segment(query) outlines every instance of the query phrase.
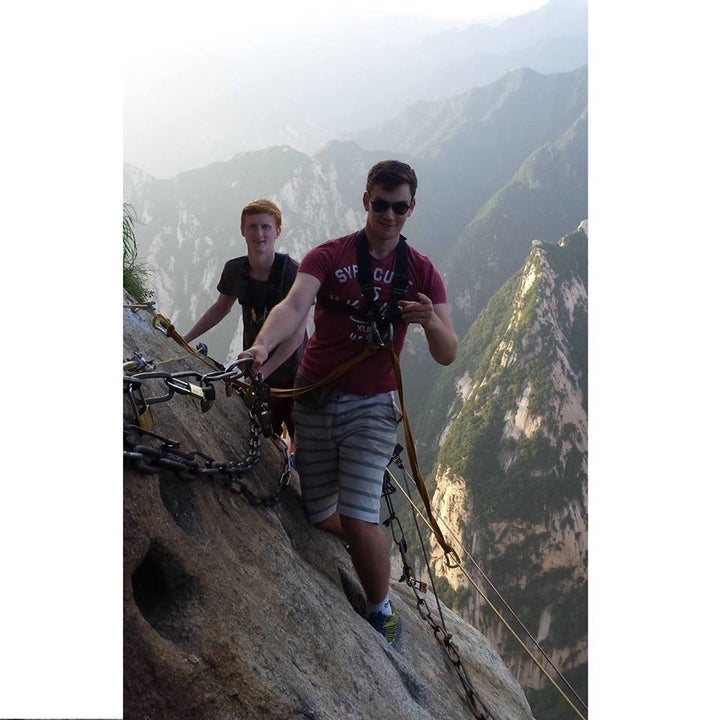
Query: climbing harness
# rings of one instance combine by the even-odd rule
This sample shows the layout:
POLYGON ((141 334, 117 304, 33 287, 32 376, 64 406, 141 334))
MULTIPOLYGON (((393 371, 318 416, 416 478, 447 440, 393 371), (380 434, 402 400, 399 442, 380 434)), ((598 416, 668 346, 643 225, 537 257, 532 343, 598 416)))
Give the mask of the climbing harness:
POLYGON ((294 281, 295 275, 288 272, 289 255, 275 252, 273 262, 267 282, 263 284, 263 297, 253 299, 251 291, 252 279, 250 275, 250 264, 247 256, 243 256, 229 262, 237 264, 233 272, 237 279, 233 284, 232 292, 241 306, 252 306, 255 310, 267 308, 272 308, 287 291, 294 281), (253 300, 258 300, 254 304, 253 300))
POLYGON ((392 324, 401 318, 398 302, 404 295, 409 284, 408 269, 408 248, 406 238, 401 234, 397 245, 395 265, 391 282, 391 297, 387 304, 380 307, 376 301, 376 290, 372 278, 369 245, 364 229, 356 233, 355 244, 357 267, 357 280, 361 288, 365 304, 360 308, 339 301, 323 293, 317 295, 317 301, 326 307, 356 317, 363 319, 372 324, 377 337, 384 340, 392 328, 392 324))
POLYGON ((303 387, 286 390, 272 389, 272 395, 279 397, 296 397, 328 384, 357 364, 380 350, 389 351, 398 389, 398 394, 403 421, 405 441, 416 484, 431 522, 433 531, 445 554, 447 565, 454 567, 454 551, 446 540, 432 513, 431 502, 418 466, 414 442, 405 407, 400 362, 393 346, 393 323, 401 318, 398 303, 404 295, 409 284, 407 239, 401 235, 396 248, 396 261, 391 283, 392 291, 390 302, 380 308, 375 298, 375 288, 372 280, 369 244, 364 230, 359 230, 355 237, 355 246, 358 269, 357 277, 365 302, 364 308, 357 308, 340 302, 322 294, 318 295, 318 301, 329 307, 345 313, 367 319, 370 323, 370 339, 361 353, 337 367, 321 381, 303 387))

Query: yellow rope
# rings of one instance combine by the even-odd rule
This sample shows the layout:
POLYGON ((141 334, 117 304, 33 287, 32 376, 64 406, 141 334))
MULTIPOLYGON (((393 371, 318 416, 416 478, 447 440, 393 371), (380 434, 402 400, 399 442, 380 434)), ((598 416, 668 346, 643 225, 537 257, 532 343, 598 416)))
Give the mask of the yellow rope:
POLYGON ((172 339, 187 351, 188 355, 171 360, 157 361, 152 364, 157 365, 161 365, 174 362, 191 357, 199 359, 215 370, 220 370, 220 364, 200 353, 188 343, 185 340, 183 336, 179 334, 169 319, 157 312, 153 307, 154 303, 147 303, 145 304, 124 304, 123 307, 129 309, 144 309, 152 315, 151 323, 153 328, 158 329, 172 339))
POLYGON ((317 389, 331 382, 355 365, 376 352, 377 348, 368 344, 361 353, 337 367, 321 380, 306 386, 291 388, 271 388, 270 392, 273 397, 296 397, 317 389))
POLYGON ((193 354, 188 353, 188 354, 176 358, 159 361, 155 361, 152 363, 156 366, 170 364, 184 360, 194 356, 193 354))
POLYGON ((420 472, 414 441, 405 406, 401 370, 398 357, 390 343, 387 344, 390 352, 397 381, 399 398, 403 420, 406 449, 413 473, 414 481, 422 499, 430 521, 432 530, 445 553, 447 565, 449 566, 448 557, 453 554, 457 556, 453 548, 446 540, 432 512, 431 502, 422 476, 420 472))

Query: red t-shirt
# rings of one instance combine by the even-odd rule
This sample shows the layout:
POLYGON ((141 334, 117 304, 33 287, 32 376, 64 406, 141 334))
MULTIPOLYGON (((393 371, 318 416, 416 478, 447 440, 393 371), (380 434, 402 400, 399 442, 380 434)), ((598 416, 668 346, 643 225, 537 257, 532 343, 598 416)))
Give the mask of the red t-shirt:
MULTIPOLYGON (((309 340, 302 358, 300 373, 313 382, 320 381, 338 366, 361 353, 367 344, 370 333, 370 325, 366 320, 325 305, 320 301, 315 304, 314 319, 315 331, 309 340)), ((310 274, 321 282, 318 295, 327 295, 337 301, 362 308, 365 304, 358 276, 354 233, 321 244, 308 252, 301 262, 298 272, 310 274)), ((366 395, 395 390, 397 385, 390 355, 386 350, 380 350, 351 368, 331 383, 343 392, 366 395)), ((427 257, 408 245, 408 277, 410 282, 403 298, 416 301, 416 293, 421 292, 429 297, 435 305, 447 302, 445 287, 440 275, 427 257)), ((396 256, 395 251, 382 261, 371 257, 371 272, 380 308, 386 306, 392 296, 392 285, 396 256)), ((394 349, 399 356, 406 335, 407 325, 400 320, 394 324, 394 349)))

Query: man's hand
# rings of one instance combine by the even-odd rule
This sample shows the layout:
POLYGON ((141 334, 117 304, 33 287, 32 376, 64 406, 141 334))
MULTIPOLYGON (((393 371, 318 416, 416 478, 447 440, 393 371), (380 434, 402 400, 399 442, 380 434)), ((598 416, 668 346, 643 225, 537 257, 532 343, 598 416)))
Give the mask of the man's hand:
POLYGON ((418 323, 425 327, 432 323, 435 318, 435 313, 432 302, 428 296, 418 292, 416 296, 418 301, 401 300, 397 303, 401 311, 403 320, 407 323, 418 323))
POLYGON ((254 376, 258 373, 268 357, 268 350, 262 345, 254 345, 240 353, 237 357, 240 360, 252 358, 253 362, 249 370, 249 374, 254 376))
POLYGON ((403 320, 407 323, 419 323, 423 328, 428 344, 429 350, 434 360, 440 364, 447 365, 453 362, 456 356, 458 345, 458 339, 453 327, 450 317, 450 308, 446 302, 434 306, 429 297, 421 293, 416 293, 417 301, 402 300, 398 302, 402 315, 403 320))

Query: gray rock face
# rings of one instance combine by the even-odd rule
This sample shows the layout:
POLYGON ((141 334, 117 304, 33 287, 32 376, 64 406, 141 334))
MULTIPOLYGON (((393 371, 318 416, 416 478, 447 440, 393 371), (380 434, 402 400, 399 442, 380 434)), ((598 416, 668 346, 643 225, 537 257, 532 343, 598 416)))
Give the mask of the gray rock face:
MULTIPOLYGON (((364 597, 342 542, 308 524, 301 507, 297 476, 293 471, 275 506, 252 506, 242 494, 234 493, 220 475, 182 478, 172 467, 149 472, 126 460, 124 480, 124 702, 126 720, 235 720, 312 718, 316 720, 461 719, 474 717, 456 669, 417 608, 413 588, 392 578, 391 597, 402 616, 405 630, 398 649, 390 648, 362 617, 364 597)), ((152 432, 179 443, 177 449, 186 453, 201 451, 194 461, 240 462, 253 438, 247 406, 238 395, 226 396, 223 383, 215 383, 218 392, 212 406, 203 413, 198 398, 175 391, 168 401, 151 404, 152 432)), ((476 694, 495 720, 531 720, 530 709, 521 689, 491 644, 474 628, 443 607, 446 626, 476 694)), ((188 356, 180 345, 154 327, 152 311, 124 309, 124 361, 139 352, 161 372, 214 372, 203 360, 188 356)), ((274 493, 287 465, 280 440, 259 436, 259 460, 241 481, 258 496, 274 493)), ((144 398, 164 396, 169 392, 162 379, 144 381, 144 398)), ((128 436, 136 443, 159 447, 159 439, 133 430, 128 436)), ((124 393, 124 423, 135 423, 129 395, 124 393)), ((436 622, 440 620, 433 595, 427 593, 427 606, 436 622)))

